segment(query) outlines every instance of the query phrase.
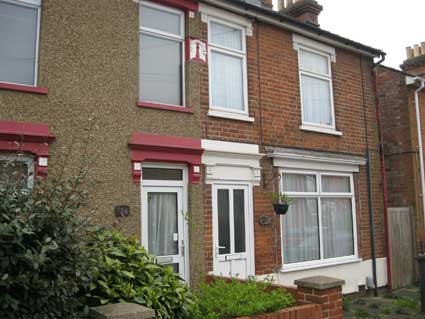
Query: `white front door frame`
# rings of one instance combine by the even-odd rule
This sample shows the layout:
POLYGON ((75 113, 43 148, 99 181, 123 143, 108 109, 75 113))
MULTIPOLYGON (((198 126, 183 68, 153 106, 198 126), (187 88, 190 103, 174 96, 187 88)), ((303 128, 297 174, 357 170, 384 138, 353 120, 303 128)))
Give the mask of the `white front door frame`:
POLYGON ((153 190, 164 191, 168 188, 170 192, 176 191, 181 194, 181 206, 182 210, 179 214, 179 225, 183 228, 178 232, 183 234, 183 246, 179 237, 179 253, 183 255, 184 265, 183 270, 179 270, 183 279, 189 282, 190 278, 189 251, 189 228, 187 215, 188 213, 188 169, 187 165, 181 164, 160 163, 144 162, 141 168, 162 168, 181 169, 183 177, 181 181, 165 180, 144 180, 142 173, 141 186, 141 243, 148 251, 148 234, 147 193, 153 190))
POLYGON ((220 267, 220 262, 224 262, 223 261, 217 250, 219 245, 218 238, 218 218, 217 195, 217 190, 224 187, 229 187, 230 189, 237 188, 242 188, 246 191, 245 204, 246 202, 245 215, 246 219, 245 223, 246 227, 246 262, 247 268, 246 273, 246 277, 255 276, 255 253, 254 228, 253 195, 253 187, 252 183, 240 182, 235 181, 233 182, 216 182, 212 184, 212 193, 213 229, 213 273, 216 275, 221 275, 226 276, 229 274, 224 274, 219 271, 220 267))

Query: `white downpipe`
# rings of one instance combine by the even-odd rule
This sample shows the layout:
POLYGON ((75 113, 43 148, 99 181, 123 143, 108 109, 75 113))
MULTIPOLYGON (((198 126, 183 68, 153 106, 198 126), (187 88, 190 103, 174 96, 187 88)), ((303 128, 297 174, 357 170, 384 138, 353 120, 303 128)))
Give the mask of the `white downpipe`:
POLYGON ((421 183, 421 187, 422 207, 425 221, 425 182, 424 161, 423 148, 422 137, 422 133, 420 116, 419 94, 425 87, 425 78, 416 77, 414 81, 420 81, 420 86, 415 92, 415 106, 417 125, 418 142, 419 154, 420 167, 421 183))

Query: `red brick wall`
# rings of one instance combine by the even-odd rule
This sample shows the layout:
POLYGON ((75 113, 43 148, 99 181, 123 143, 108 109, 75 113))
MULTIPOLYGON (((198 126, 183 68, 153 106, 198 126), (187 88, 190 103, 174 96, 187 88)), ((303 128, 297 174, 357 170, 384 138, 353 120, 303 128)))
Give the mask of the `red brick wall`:
MULTIPOLYGON (((422 252, 422 248, 424 240, 422 204, 420 194, 419 156, 418 149, 417 128, 414 95, 415 88, 406 86, 406 75, 396 70, 384 67, 379 67, 379 80, 382 124, 384 143, 384 152, 385 156, 389 207, 411 207, 414 212, 416 231, 416 246, 418 252, 422 252)), ((420 101, 421 106, 425 105, 425 94, 420 94, 420 101)), ((421 123, 425 123, 425 114, 421 110, 421 123)), ((422 128, 422 138, 425 139, 425 130, 422 128)), ((412 70, 414 74, 418 70, 412 70)))
POLYGON ((384 143, 384 151, 386 163, 386 172, 387 178, 389 207, 411 206, 415 206, 414 161, 417 155, 417 149, 413 145, 412 138, 415 132, 411 130, 415 114, 411 114, 411 110, 408 106, 408 92, 405 80, 405 75, 399 72, 387 68, 381 67, 379 70, 379 80, 381 109, 382 128, 384 143))
POLYGON ((292 307, 278 311, 278 312, 266 314, 257 315, 252 317, 241 317, 236 319, 251 319, 249 318, 256 319, 294 319, 292 318, 301 319, 322 319, 322 306, 317 304, 306 304, 292 307))
MULTIPOLYGON (((344 135, 340 136, 301 131, 301 110, 297 52, 293 49, 292 32, 262 23, 254 23, 253 36, 247 38, 249 114, 256 119, 254 123, 208 117, 208 66, 203 67, 201 79, 202 138, 209 139, 259 144, 263 153, 265 145, 297 148, 351 154, 365 157, 366 147, 366 127, 372 162, 372 175, 373 204, 375 211, 375 222, 377 257, 385 257, 383 217, 382 212, 382 197, 377 126, 372 74, 372 60, 344 50, 336 49, 336 63, 332 63, 336 126, 344 135)), ((274 225, 260 226, 257 221, 260 216, 265 215, 275 218, 269 196, 272 183, 265 190, 262 186, 254 188, 254 217, 256 270, 257 274, 271 273, 281 260, 279 226, 277 224, 277 259, 275 252, 274 225)), ((355 174, 356 189, 359 255, 364 259, 370 259, 370 244, 368 198, 366 168, 361 166, 359 174, 355 174)), ((204 199, 207 229, 211 229, 210 186, 205 186, 204 191, 204 199)), ((265 158, 262 162, 263 180, 269 180, 272 176, 271 160, 265 158)), ((206 251, 212 250, 212 239, 208 237, 206 251)), ((207 25, 203 24, 203 38, 207 39, 207 25)), ((206 252, 207 258, 212 258, 212 253, 206 252)), ((208 262, 211 268, 213 263, 208 262)))

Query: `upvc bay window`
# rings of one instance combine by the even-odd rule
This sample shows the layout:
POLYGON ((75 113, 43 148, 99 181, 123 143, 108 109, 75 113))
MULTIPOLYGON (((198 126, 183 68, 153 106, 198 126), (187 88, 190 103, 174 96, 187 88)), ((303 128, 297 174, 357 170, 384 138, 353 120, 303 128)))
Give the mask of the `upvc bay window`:
POLYGON ((357 251, 355 217, 355 200, 352 174, 323 172, 297 171, 286 170, 281 172, 281 190, 294 199, 287 213, 281 220, 283 270, 306 266, 323 264, 357 259, 357 251))
POLYGON ((40 12, 41 0, 0 0, 0 82, 5 82, 15 84, 37 86, 37 70, 38 48, 40 21, 40 12))
POLYGON ((208 21, 209 39, 209 54, 210 58, 209 67, 209 73, 210 109, 215 109, 220 111, 237 113, 248 116, 247 81, 246 52, 246 34, 245 27, 219 20, 211 17, 208 21))
POLYGON ((140 10, 140 59, 139 63, 140 73, 140 100, 146 102, 182 106, 184 106, 184 12, 182 11, 151 3, 146 1, 141 1, 140 10))

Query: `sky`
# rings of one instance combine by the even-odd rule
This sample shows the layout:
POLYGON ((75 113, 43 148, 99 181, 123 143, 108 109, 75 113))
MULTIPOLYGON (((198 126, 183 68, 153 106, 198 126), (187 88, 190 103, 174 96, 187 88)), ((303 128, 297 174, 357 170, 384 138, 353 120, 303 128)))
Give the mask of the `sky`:
MULTIPOLYGON (((405 48, 425 41, 425 29, 422 24, 425 20, 425 0, 317 0, 324 8, 319 17, 319 21, 321 28, 364 44, 383 50, 387 55, 384 65, 399 69, 399 65, 404 61, 406 57, 405 48)), ((277 0, 274 0, 276 7, 277 0)))

